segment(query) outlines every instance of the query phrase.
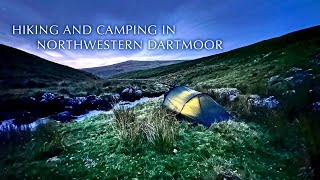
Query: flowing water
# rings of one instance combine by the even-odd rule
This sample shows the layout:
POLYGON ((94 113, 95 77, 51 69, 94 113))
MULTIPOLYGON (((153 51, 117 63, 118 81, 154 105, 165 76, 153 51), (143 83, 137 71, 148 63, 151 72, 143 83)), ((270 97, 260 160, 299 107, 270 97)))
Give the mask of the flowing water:
MULTIPOLYGON (((14 119, 10 119, 2 121, 0 125, 0 132, 1 132, 14 129, 25 130, 29 130, 27 129, 34 131, 38 125, 43 124, 45 124, 50 121, 50 119, 46 117, 44 118, 40 118, 30 124, 18 125, 13 124, 14 119)), ((142 98, 133 102, 124 101, 120 101, 120 102, 115 104, 113 108, 115 109, 120 108, 125 108, 123 109, 131 108, 139 104, 146 103, 144 102, 159 100, 162 96, 153 98, 144 97, 142 98)), ((112 114, 113 110, 106 111, 100 110, 91 110, 84 114, 78 116, 73 120, 77 122, 83 121, 86 118, 98 115, 102 113, 108 114, 112 114)))

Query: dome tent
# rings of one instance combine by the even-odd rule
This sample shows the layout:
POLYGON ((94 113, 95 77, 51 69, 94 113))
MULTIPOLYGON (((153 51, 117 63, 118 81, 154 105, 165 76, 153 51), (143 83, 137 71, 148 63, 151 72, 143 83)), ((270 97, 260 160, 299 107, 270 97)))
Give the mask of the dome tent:
POLYGON ((193 119, 196 122, 204 125, 210 127, 212 123, 217 122, 228 120, 233 118, 229 113, 208 95, 191 89, 187 87, 183 86, 178 86, 173 88, 168 92, 165 95, 163 103, 163 106, 167 107, 168 109, 180 114, 183 116, 193 119))

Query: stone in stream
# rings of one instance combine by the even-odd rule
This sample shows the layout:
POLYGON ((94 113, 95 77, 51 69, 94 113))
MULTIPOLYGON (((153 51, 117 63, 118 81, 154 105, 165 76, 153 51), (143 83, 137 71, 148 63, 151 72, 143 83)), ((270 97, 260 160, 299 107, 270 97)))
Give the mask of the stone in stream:
POLYGON ((57 113, 48 117, 51 119, 53 119, 57 121, 64 122, 70 122, 76 118, 76 116, 74 116, 68 111, 62 111, 64 112, 57 113))
POLYGON ((13 124, 17 125, 24 124, 29 124, 35 121, 38 117, 36 116, 32 113, 28 111, 19 111, 15 113, 15 121, 14 119, 13 124))
POLYGON ((80 115, 85 113, 89 110, 110 110, 112 107, 112 103, 110 98, 106 98, 102 99, 101 97, 93 95, 90 95, 86 97, 78 97, 72 98, 67 101, 65 105, 65 110, 69 111, 70 112, 74 115, 80 115))
POLYGON ((15 118, 15 112, 0 112, 0 122, 4 120, 13 119, 15 118))
MULTIPOLYGON (((18 99, 16 104, 20 106, 11 106, 17 109, 10 109, 10 111, 0 112, 0 116, 1 120, 14 119, 13 124, 29 124, 33 122, 38 118, 47 117, 54 119, 61 122, 70 122, 78 116, 86 113, 91 110, 105 110, 107 111, 112 109, 114 103, 119 102, 120 98, 119 95, 109 95, 102 97, 94 95, 91 95, 84 97, 65 98, 64 96, 57 96, 51 93, 45 93, 41 95, 39 94, 35 99, 34 97, 18 99)), ((135 97, 140 96, 139 90, 135 89, 135 97)))
POLYGON ((70 99, 67 99, 65 102, 65 110, 66 110, 70 112, 74 115, 79 115, 85 113, 86 113, 86 108, 85 110, 83 103, 84 105, 84 102, 88 99, 85 97, 74 97, 70 99))
POLYGON ((111 101, 110 103, 108 99, 102 99, 101 97, 93 95, 90 96, 89 95, 84 103, 85 108, 88 110, 110 110, 112 107, 111 101))
POLYGON ((64 105, 65 99, 63 96, 58 96, 58 97, 51 93, 46 93, 44 94, 43 94, 39 102, 38 108, 38 112, 41 117, 43 117, 51 115, 51 114, 64 111, 65 107, 64 105))
POLYGON ((47 103, 54 100, 56 97, 54 94, 50 93, 44 93, 41 97, 40 103, 47 103))
POLYGON ((136 86, 132 86, 134 87, 129 87, 124 89, 121 94, 121 96, 120 94, 121 98, 125 101, 128 101, 132 102, 141 98, 142 96, 142 92, 140 88, 136 86))

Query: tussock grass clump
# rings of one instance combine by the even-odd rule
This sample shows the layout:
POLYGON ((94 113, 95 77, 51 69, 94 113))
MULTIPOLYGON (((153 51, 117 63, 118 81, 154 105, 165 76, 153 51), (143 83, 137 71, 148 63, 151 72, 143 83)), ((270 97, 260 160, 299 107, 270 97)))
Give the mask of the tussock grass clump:
POLYGON ((155 147, 156 149, 161 151, 168 152, 172 150, 174 146, 176 135, 177 129, 175 116, 171 113, 170 113, 163 109, 154 109, 151 115, 147 120, 151 126, 152 126, 154 131, 153 133, 154 137, 151 141, 151 142, 155 147))
POLYGON ((134 109, 128 109, 120 108, 114 110, 115 120, 115 128, 117 129, 118 135, 120 139, 123 146, 127 148, 127 150, 137 151, 140 147, 140 145, 142 141, 141 133, 140 132, 141 130, 139 122, 137 120, 135 112, 134 114, 134 109))
POLYGON ((136 116, 133 109, 129 109, 119 108, 114 110, 115 120, 115 124, 118 129, 123 130, 127 129, 130 125, 136 121, 136 116))
POLYGON ((176 128, 176 120, 174 115, 162 109, 155 109, 151 111, 149 115, 143 118, 138 118, 134 110, 135 109, 118 109, 114 111, 115 119, 115 126, 118 132, 121 141, 125 146, 129 150, 133 150, 135 151, 142 147, 145 143, 153 145, 154 148, 162 152, 168 152, 173 149, 175 141, 176 128))

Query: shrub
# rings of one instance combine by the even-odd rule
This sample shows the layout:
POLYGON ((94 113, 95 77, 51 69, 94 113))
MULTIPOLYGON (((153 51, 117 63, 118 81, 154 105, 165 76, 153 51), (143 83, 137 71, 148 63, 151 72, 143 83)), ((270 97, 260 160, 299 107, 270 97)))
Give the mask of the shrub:
POLYGON ((171 151, 174 146, 177 127, 175 123, 175 118, 173 114, 171 114, 164 110, 160 109, 154 109, 146 118, 142 119, 138 119, 133 109, 125 109, 122 108, 114 110, 115 120, 115 127, 118 131, 118 135, 123 146, 129 151, 133 151, 135 152, 141 148, 142 148, 145 143, 150 144, 158 151, 167 153, 171 151))

